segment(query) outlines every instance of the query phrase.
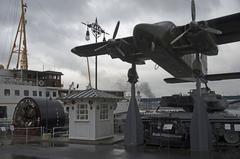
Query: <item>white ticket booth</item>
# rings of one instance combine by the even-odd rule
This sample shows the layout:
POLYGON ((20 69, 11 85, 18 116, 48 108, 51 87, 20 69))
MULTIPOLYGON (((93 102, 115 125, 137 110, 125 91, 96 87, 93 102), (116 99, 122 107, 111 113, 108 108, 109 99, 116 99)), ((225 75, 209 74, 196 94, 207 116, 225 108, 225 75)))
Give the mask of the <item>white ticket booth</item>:
POLYGON ((116 105, 116 103, 120 98, 111 94, 106 93, 103 91, 92 89, 87 90, 79 91, 73 93, 69 95, 63 99, 65 105, 69 107, 69 139, 78 140, 96 140, 113 137, 114 133, 114 121, 113 110, 116 105))

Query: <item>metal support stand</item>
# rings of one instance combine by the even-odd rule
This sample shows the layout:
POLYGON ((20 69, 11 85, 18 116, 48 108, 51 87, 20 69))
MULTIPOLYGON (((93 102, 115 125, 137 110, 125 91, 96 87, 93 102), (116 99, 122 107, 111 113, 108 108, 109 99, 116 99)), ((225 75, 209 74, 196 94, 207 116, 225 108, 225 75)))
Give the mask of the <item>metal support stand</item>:
POLYGON ((209 151, 211 146, 211 132, 210 125, 208 117, 207 108, 206 104, 203 100, 202 96, 201 95, 201 85, 202 67, 199 56, 197 53, 196 58, 196 59, 193 64, 193 73, 196 79, 196 90, 194 94, 194 106, 191 123, 190 131, 190 135, 191 151, 193 155, 193 158, 203 158, 207 157, 209 151))
POLYGON ((128 82, 132 83, 131 84, 131 98, 129 104, 127 115, 126 123, 125 128, 125 142, 126 146, 135 146, 143 144, 143 126, 139 111, 135 95, 135 84, 138 80, 138 76, 136 70, 136 64, 132 64, 132 68, 129 69, 128 74, 128 82))
MULTIPOLYGON (((98 79, 97 76, 98 72, 97 74, 98 69, 97 65, 98 67, 97 61, 98 63, 97 58, 97 56, 95 56, 95 89, 97 90, 98 89, 97 84, 98 81, 96 80, 98 79)), ((97 36, 95 36, 95 43, 97 43, 97 36)), ((96 21, 97 21, 97 20, 96 19, 96 21)), ((97 22, 96 23, 97 25, 97 22)))
MULTIPOLYGON (((94 23, 89 24, 87 23, 82 22, 82 24, 86 25, 87 26, 87 30, 85 39, 88 40, 90 40, 89 28, 90 28, 92 33, 95 38, 95 43, 99 42, 96 40, 101 36, 102 32, 104 34, 104 38, 103 42, 105 39, 105 34, 108 34, 109 36, 109 33, 105 32, 98 23, 98 22, 97 18, 96 18, 94 23)), ((97 60, 97 56, 95 56, 95 89, 98 89, 97 83, 98 83, 97 78, 98 72, 97 74, 98 69, 97 62, 98 64, 97 60)), ((91 86, 90 73, 89 74, 89 86, 91 86)))

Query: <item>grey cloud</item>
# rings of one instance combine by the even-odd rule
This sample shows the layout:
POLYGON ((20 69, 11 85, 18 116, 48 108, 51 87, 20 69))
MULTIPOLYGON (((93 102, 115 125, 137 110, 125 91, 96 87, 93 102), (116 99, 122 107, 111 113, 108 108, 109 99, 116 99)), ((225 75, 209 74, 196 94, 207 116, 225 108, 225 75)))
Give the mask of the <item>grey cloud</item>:
MULTIPOLYGON (((93 22, 97 16, 100 23, 111 34, 118 19, 122 22, 118 33, 125 32, 131 36, 131 30, 137 22, 146 22, 154 23, 163 20, 171 20, 176 23, 184 24, 190 21, 190 0, 130 0, 112 0, 108 1, 104 0, 49 0, 45 1, 41 0, 27 1, 28 5, 27 17, 28 21, 27 29, 29 52, 32 63, 47 63, 63 68, 80 72, 81 76, 86 79, 87 75, 86 70, 86 63, 85 58, 78 57, 70 52, 71 48, 77 45, 81 45, 86 43, 84 39, 86 28, 79 22, 84 21, 93 22)), ((229 56, 233 52, 240 49, 237 43, 233 49, 231 45, 227 47, 223 46, 223 51, 228 53, 219 55, 218 59, 213 58, 209 62, 209 66, 210 72, 217 72, 233 70, 240 68, 239 62, 235 60, 237 55, 229 56), (228 63, 228 68, 221 63, 228 63)), ((197 20, 213 18, 211 13, 218 12, 220 17, 226 13, 220 10, 227 2, 230 8, 225 10, 231 10, 231 3, 235 7, 240 4, 238 0, 233 1, 215 0, 196 0, 197 12, 197 20)), ((99 59, 99 64, 103 64, 104 69, 99 68, 101 73, 99 78, 102 82, 101 88, 109 88, 114 87, 118 89, 129 90, 129 84, 127 83, 126 74, 116 76, 106 71, 107 67, 107 61, 111 57, 99 59)), ((141 81, 149 81, 149 87, 156 96, 184 91, 194 87, 194 85, 167 85, 162 82, 158 83, 163 77, 160 78, 140 77, 141 81)), ((0 29, 3 30, 15 24, 15 29, 18 22, 17 17, 12 16, 20 10, 17 10, 11 16, 15 18, 6 17, 7 10, 10 5, 16 6, 18 2, 15 0, 0 0, 0 29)), ((115 62, 111 62, 111 67, 116 67, 116 71, 124 69, 128 69, 126 65, 120 64, 113 66, 115 62)), ((5 59, 9 56, 7 52, 3 55, 0 51, 0 63, 6 63, 5 59)), ((143 66, 149 68, 148 73, 156 76, 156 74, 163 74, 162 71, 156 72, 147 66, 143 66)), ((138 71, 141 72, 140 68, 138 71)), ((1 31, 0 36, 2 36, 1 31)))

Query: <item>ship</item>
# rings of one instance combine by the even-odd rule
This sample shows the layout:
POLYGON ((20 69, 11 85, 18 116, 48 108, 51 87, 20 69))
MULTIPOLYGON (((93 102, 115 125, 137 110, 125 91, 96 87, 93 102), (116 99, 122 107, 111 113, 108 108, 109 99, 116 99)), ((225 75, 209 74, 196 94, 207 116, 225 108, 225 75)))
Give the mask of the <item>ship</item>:
POLYGON ((21 1, 21 14, 17 30, 11 50, 9 59, 7 64, 4 68, 4 65, 0 65, 0 125, 2 124, 11 123, 13 118, 14 111, 16 106, 20 100, 26 97, 30 97, 44 99, 55 99, 61 96, 65 93, 63 89, 62 78, 63 73, 55 71, 45 71, 29 70, 28 67, 27 49, 26 26, 26 21, 25 16, 27 8, 27 4, 22 0, 21 1), (11 64, 14 55, 18 55, 17 56, 16 68, 10 68, 11 64))

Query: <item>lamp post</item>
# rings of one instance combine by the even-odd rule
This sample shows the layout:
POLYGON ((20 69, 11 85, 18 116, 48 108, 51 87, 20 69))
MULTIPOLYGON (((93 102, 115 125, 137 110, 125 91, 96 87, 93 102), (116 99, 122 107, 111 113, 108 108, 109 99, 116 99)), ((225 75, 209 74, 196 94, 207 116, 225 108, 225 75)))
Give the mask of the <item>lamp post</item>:
MULTIPOLYGON (((91 29, 92 34, 95 38, 95 43, 97 43, 97 39, 103 34, 103 41, 106 41, 105 36, 107 33, 109 36, 109 33, 105 32, 98 23, 97 18, 96 18, 94 23, 90 23, 88 24, 83 22, 81 23, 87 26, 87 29, 85 38, 87 41, 90 40, 90 33, 89 29, 91 29)), ((97 89, 97 56, 95 56, 95 89, 97 89)), ((88 68, 89 80, 90 83, 89 83, 91 87, 90 73, 89 66, 89 62, 87 57, 88 68)))

